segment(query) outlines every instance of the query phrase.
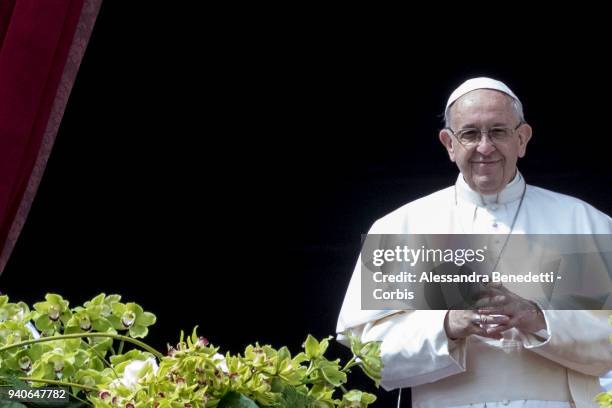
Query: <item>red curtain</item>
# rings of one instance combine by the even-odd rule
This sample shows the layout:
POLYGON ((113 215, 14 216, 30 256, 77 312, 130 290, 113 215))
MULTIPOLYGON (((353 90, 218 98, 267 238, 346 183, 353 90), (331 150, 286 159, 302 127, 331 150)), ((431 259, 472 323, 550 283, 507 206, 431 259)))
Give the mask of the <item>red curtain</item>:
POLYGON ((4 268, 23 225, 37 189, 49 155, 81 60, 102 0, 0 0, 0 250, 0 274, 4 268))

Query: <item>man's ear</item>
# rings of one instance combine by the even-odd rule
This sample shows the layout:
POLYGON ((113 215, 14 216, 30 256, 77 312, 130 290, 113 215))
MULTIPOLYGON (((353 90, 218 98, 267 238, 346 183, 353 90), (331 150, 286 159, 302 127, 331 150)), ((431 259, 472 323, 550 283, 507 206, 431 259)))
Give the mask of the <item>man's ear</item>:
POLYGON ((439 139, 440 141, 446 149, 449 155, 450 160, 455 163, 455 155, 452 136, 451 136, 450 132, 446 129, 442 129, 439 133, 439 139))
POLYGON ((528 143, 532 136, 532 130, 531 126, 524 122, 517 130, 518 135, 519 143, 518 157, 523 158, 526 153, 526 148, 528 143))

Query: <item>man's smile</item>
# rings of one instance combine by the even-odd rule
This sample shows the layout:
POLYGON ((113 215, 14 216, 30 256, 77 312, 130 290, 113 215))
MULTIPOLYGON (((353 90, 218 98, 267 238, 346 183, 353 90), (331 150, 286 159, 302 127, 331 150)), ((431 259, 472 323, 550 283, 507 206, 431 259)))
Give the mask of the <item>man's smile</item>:
POLYGON ((503 159, 500 159, 496 160, 485 160, 471 161, 470 163, 475 166, 483 168, 490 167, 494 166, 501 163, 503 159))

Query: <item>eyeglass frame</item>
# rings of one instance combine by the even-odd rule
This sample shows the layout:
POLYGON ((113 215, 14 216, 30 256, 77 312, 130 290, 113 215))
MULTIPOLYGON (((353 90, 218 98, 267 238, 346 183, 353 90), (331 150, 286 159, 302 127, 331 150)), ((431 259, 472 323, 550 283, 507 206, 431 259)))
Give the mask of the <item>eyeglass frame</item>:
POLYGON ((480 136, 477 142, 473 144, 465 144, 461 142, 461 141, 454 131, 449 127, 443 128, 449 131, 457 140, 463 147, 473 147, 479 145, 483 138, 485 133, 493 145, 494 144, 497 143, 489 136, 489 132, 495 128, 500 129, 502 128, 507 130, 511 130, 513 134, 521 126, 527 122, 521 120, 517 126, 513 128, 506 126, 494 126, 488 129, 483 131, 482 129, 478 128, 468 128, 458 129, 456 133, 467 130, 478 130, 480 136))

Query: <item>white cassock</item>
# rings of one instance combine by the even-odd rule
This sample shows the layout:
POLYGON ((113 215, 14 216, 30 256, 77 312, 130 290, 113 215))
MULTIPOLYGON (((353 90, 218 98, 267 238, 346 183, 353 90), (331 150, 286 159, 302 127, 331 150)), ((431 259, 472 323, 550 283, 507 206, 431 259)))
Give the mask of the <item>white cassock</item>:
MULTIPOLYGON (((535 408, 598 407, 592 400, 601 390, 597 377, 612 369, 612 347, 609 340, 612 331, 607 319, 609 311, 544 311, 547 329, 535 334, 521 333, 514 328, 505 332, 502 341, 475 336, 454 342, 447 338, 443 326, 446 310, 406 311, 361 310, 361 288, 360 265, 358 261, 342 306, 337 327, 339 341, 346 343, 343 334, 350 330, 365 341, 382 340, 381 352, 384 365, 382 387, 388 390, 412 386, 413 408, 472 407, 512 407, 535 408)), ((455 185, 407 204, 375 222, 369 233, 378 234, 612 234, 612 219, 581 200, 526 184, 519 172, 499 195, 483 196, 471 190, 460 174, 455 185), (517 215, 523 191, 525 195, 517 215), (516 214, 515 226, 511 227, 516 214)))

